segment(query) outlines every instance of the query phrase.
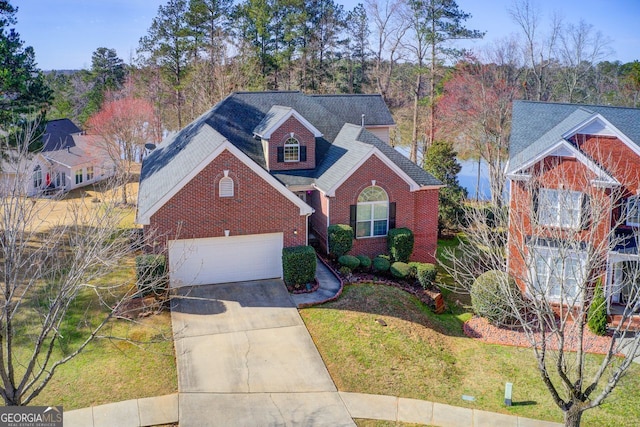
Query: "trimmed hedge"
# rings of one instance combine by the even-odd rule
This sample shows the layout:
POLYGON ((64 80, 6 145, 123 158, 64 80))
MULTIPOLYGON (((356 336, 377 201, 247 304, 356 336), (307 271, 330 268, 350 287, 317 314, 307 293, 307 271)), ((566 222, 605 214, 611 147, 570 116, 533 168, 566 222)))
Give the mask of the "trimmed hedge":
POLYGON ((372 264, 372 262, 370 258, 368 256, 364 255, 358 255, 357 257, 360 262, 360 267, 365 270, 370 268, 372 264))
POLYGON ((335 224, 328 227, 328 238, 329 252, 333 255, 338 258, 348 253, 352 249, 354 234, 352 227, 344 224, 335 224))
POLYGON ((316 253, 314 248, 310 246, 298 246, 292 247, 282 248, 283 275, 285 283, 289 286, 304 285, 314 281, 316 272, 316 253))
POLYGON ((602 336, 606 335, 607 329, 606 300, 605 300, 600 278, 598 279, 588 311, 588 326, 591 331, 592 332, 597 335, 602 336))
POLYGON ((163 293, 167 290, 168 280, 166 273, 166 257, 163 255, 147 254, 149 255, 140 255, 135 258, 136 272, 136 285, 138 292, 142 295, 154 294, 158 295, 163 293))
POLYGON ((517 302, 513 299, 519 297, 520 291, 517 287, 514 280, 504 272, 496 270, 490 270, 478 276, 472 285, 470 292, 472 305, 474 312, 480 316, 485 318, 491 323, 498 326, 513 323, 514 314, 512 306, 508 301, 517 302))
POLYGON ((407 263, 413 251, 414 243, 414 236, 412 231, 407 228, 399 228, 395 229, 390 229, 387 236, 387 245, 389 253, 393 261, 399 261, 405 263, 407 263))
POLYGON ((397 278, 403 279, 409 276, 410 274, 411 268, 408 264, 403 262, 398 261, 393 263, 390 267, 390 271, 393 276, 397 278))
POLYGON ((378 256, 379 257, 375 257, 372 261, 372 264, 374 271, 379 272, 384 272, 382 273, 389 271, 391 263, 388 259, 378 256))
POLYGON ((349 255, 344 255, 338 258, 339 265, 347 267, 351 270, 354 270, 360 266, 360 261, 357 257, 349 255))
POLYGON ((415 275, 422 287, 426 289, 433 285, 436 279, 437 274, 437 270, 435 265, 430 263, 418 263, 415 275))

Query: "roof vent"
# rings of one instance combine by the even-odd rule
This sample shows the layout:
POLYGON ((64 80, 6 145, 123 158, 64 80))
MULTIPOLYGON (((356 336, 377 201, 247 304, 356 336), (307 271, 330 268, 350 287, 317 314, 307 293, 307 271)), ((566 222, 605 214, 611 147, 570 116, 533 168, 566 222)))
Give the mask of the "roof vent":
POLYGON ((365 114, 362 114, 361 117, 361 125, 364 129, 365 125, 365 114))

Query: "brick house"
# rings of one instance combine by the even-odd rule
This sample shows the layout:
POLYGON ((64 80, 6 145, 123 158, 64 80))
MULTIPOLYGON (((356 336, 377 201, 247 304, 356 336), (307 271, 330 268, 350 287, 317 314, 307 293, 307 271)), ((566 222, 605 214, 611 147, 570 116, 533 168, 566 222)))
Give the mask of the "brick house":
POLYGON ((509 162, 506 168, 511 193, 509 209, 508 269, 524 293, 541 295, 565 305, 580 305, 586 297, 579 292, 580 284, 594 284, 597 277, 602 280, 609 316, 619 314, 635 297, 640 280, 638 265, 640 261, 636 237, 640 220, 640 110, 631 108, 516 101, 513 106, 513 115, 509 162))
POLYGON ((320 250, 327 251, 327 227, 333 224, 352 224, 356 235, 352 253, 373 256, 386 252, 386 236, 389 228, 408 227, 415 233, 414 260, 433 262, 437 240, 438 191, 441 183, 388 145, 389 129, 395 125, 389 111, 379 95, 310 96, 297 92, 241 92, 232 94, 196 120, 162 143, 143 162, 140 181, 137 221, 156 236, 153 245, 156 252, 167 250, 172 282, 176 285, 214 283, 282 277, 281 248, 308 244, 311 239, 317 240, 320 250))

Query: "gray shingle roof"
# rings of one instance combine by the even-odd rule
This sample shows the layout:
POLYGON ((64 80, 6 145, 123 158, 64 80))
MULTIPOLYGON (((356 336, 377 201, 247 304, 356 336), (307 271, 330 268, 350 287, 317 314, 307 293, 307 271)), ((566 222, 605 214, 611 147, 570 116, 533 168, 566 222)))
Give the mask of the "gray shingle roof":
POLYGON ((517 170, 521 165, 560 141, 565 133, 595 116, 600 115, 636 144, 640 146, 640 109, 618 107, 523 101, 514 101, 513 106, 512 127, 510 141, 510 158, 507 172, 517 170))
POLYGON ((64 149, 68 147, 72 147, 75 145, 73 140, 72 135, 81 133, 81 129, 76 126, 70 119, 60 119, 47 122, 43 136, 43 152, 64 149))
POLYGON ((362 112, 366 114, 366 125, 393 125, 393 120, 382 98, 376 95, 308 96, 300 92, 240 92, 232 94, 186 127, 160 144, 144 161, 141 173, 138 207, 139 214, 149 210, 221 144, 227 140, 264 169, 266 165, 261 140, 254 138, 254 133, 267 128, 292 108, 324 135, 316 139, 316 168, 312 170, 274 172, 271 174, 286 185, 309 185, 314 183, 321 188, 329 188, 355 166, 359 160, 375 146, 408 175, 420 186, 441 185, 439 181, 387 145, 372 134, 359 126, 362 112), (349 125, 355 118, 357 126, 349 125))

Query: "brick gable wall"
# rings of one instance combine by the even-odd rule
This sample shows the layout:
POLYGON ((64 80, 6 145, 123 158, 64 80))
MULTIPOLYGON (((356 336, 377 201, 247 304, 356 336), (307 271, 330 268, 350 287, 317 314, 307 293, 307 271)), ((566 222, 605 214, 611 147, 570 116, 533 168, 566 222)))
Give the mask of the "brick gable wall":
POLYGON ((219 237, 224 236, 224 230, 230 230, 230 236, 282 232, 284 233, 284 247, 302 245, 306 244, 306 217, 301 215, 298 207, 232 154, 225 150, 188 183, 151 217, 150 225, 144 228, 156 232, 158 239, 156 251, 163 249, 167 239, 176 239, 219 237), (224 175, 224 170, 229 170, 229 176, 234 180, 234 196, 229 198, 218 198, 218 183, 224 175))
MULTIPOLYGON (((381 160, 376 156, 372 156, 335 191, 335 196, 330 199, 329 216, 331 224, 350 224, 350 206, 356 204, 358 196, 363 189, 372 185, 372 180, 376 180, 376 185, 381 187, 387 192, 390 202, 396 202, 396 228, 406 227, 412 230, 415 235, 414 253, 412 259, 425 262, 433 262, 437 240, 437 206, 438 190, 423 190, 415 192, 411 192, 408 184, 381 160)), ((361 254, 373 257, 380 254, 387 253, 387 241, 386 236, 355 239, 351 253, 356 256, 361 254)))
POLYGON ((269 170, 286 170, 309 169, 315 168, 315 138, 312 132, 307 129, 302 123, 292 116, 288 119, 276 130, 272 134, 268 144, 269 149, 268 160, 269 170), (306 146, 307 153, 306 162, 277 162, 277 153, 278 147, 284 147, 285 142, 290 138, 292 132, 302 147, 306 146))

